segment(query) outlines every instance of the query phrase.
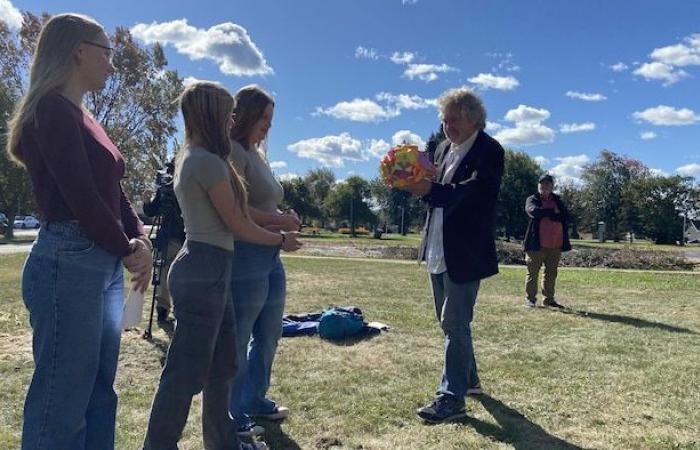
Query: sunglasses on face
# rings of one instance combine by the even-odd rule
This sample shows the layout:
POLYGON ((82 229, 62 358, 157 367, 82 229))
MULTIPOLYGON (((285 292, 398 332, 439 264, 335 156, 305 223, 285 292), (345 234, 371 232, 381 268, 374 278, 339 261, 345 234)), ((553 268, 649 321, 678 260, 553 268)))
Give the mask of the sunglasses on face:
POLYGON ((105 46, 101 44, 90 41, 84 40, 83 43, 92 46, 103 49, 105 50, 107 55, 111 62, 114 52, 114 48, 109 46, 105 46))

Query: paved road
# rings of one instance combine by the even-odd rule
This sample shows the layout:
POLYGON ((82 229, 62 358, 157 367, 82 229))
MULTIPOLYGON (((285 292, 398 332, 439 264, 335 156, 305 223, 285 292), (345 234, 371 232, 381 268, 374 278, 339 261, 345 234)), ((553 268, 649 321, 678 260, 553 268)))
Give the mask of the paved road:
MULTIPOLYGON (((8 254, 15 253, 28 252, 31 246, 31 241, 26 243, 16 244, 0 244, 0 254, 8 254)), ((36 229, 32 230, 27 230, 15 229, 13 234, 17 237, 28 238, 35 238, 38 232, 36 229)))

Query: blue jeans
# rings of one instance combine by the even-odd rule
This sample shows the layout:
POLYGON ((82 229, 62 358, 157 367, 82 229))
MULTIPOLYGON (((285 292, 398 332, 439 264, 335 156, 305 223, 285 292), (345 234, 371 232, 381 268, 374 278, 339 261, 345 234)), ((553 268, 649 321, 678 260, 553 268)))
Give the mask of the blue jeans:
POLYGON ((113 388, 117 367, 120 343, 124 284, 121 259, 101 248, 88 238, 76 221, 47 223, 43 225, 24 266, 22 282, 22 293, 33 331, 33 353, 35 368, 24 406, 24 422, 21 447, 26 450, 49 449, 114 449, 117 396, 113 388))
POLYGON ((158 387, 154 398, 144 445, 145 450, 176 450, 188 418, 193 396, 202 391, 202 424, 203 448, 210 450, 238 450, 239 444, 235 424, 228 411, 231 389, 231 383, 236 371, 235 340, 235 320, 230 285, 232 253, 222 248, 200 242, 186 241, 171 266, 168 277, 168 282, 175 309, 176 325, 158 387))
POLYGON ((480 281, 459 284, 452 281, 446 271, 440 274, 430 276, 434 298, 436 315, 445 335, 445 358, 441 381, 438 394, 452 395, 460 399, 465 398, 468 389, 480 385, 474 353, 470 324, 473 318, 473 313, 479 287, 480 281))
POLYGON ((236 241, 234 252, 232 276, 232 287, 237 325, 237 333, 236 337, 239 372, 234 380, 230 406, 230 410, 239 427, 251 423, 247 414, 273 413, 277 405, 266 397, 270 382, 271 370, 278 343, 282 332, 282 318, 284 311, 286 292, 286 282, 285 273, 277 247, 259 245, 236 241))

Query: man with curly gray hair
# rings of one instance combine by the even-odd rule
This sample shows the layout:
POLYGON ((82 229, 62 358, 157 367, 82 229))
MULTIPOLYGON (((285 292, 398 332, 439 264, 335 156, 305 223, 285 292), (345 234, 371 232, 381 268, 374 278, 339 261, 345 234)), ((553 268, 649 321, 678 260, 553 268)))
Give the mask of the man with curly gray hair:
POLYGON ((436 173, 432 179, 423 180, 404 189, 421 197, 429 206, 419 258, 426 262, 432 287, 436 315, 445 335, 445 360, 437 395, 433 401, 416 412, 425 422, 438 423, 454 420, 466 415, 465 396, 482 394, 475 360, 470 325, 481 280, 498 273, 495 243, 495 209, 504 166, 504 150, 497 141, 484 132, 486 121, 486 111, 480 98, 469 88, 457 88, 446 91, 439 99, 440 119, 447 139, 438 145, 435 153, 436 173))

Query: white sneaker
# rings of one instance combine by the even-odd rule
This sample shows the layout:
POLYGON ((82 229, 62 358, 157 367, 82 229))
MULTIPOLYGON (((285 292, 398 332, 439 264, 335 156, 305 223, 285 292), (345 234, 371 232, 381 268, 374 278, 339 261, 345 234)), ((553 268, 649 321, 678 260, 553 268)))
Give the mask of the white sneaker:
POLYGON ((290 412, 289 408, 282 406, 276 406, 275 410, 269 413, 265 413, 251 414, 252 417, 265 419, 268 420, 280 420, 285 419, 289 416, 290 412))

